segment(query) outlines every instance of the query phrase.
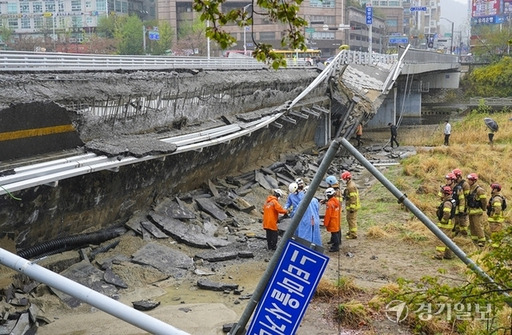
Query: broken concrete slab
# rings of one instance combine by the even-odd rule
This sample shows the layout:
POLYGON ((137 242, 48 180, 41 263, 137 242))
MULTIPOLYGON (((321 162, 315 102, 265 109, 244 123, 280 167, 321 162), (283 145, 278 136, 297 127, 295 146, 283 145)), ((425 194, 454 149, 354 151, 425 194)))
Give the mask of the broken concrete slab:
POLYGON ((104 279, 107 283, 115 285, 117 287, 124 288, 128 288, 128 286, 118 275, 113 272, 111 268, 107 268, 105 271, 104 275, 104 279))
POLYGON ((267 190, 271 190, 275 188, 271 184, 265 177, 265 175, 259 171, 255 171, 255 181, 265 189, 267 190))
POLYGON ((219 249, 217 250, 207 251, 194 255, 197 257, 210 262, 217 262, 235 259, 238 257, 238 251, 234 250, 223 250, 219 249))
POLYGON ((200 199, 195 199, 196 202, 200 208, 200 209, 209 214, 218 220, 222 221, 223 220, 227 219, 227 216, 225 212, 217 206, 215 202, 211 199, 203 198, 198 198, 200 199))
POLYGON ((149 300, 142 300, 138 301, 132 302, 134 309, 142 311, 148 311, 153 309, 160 305, 160 302, 153 301, 149 300))
POLYGON ((169 198, 165 198, 163 201, 159 202, 157 206, 155 206, 154 211, 162 215, 170 217, 176 219, 195 219, 196 215, 193 211, 189 210, 183 202, 179 198, 175 198, 175 201, 169 198))
POLYGON ((147 244, 137 251, 132 256, 132 262, 139 264, 148 265, 157 269, 163 273, 176 278, 181 278, 186 274, 186 270, 192 269, 194 264, 192 258, 183 253, 172 248, 167 247, 154 242, 152 242, 147 244))
POLYGON ((168 238, 169 236, 163 232, 157 227, 152 223, 148 221, 143 221, 145 222, 141 222, 141 226, 153 236, 156 238, 162 239, 164 238, 168 238))
POLYGON ((150 155, 169 154, 175 152, 177 148, 176 144, 164 142, 156 138, 152 138, 145 135, 133 135, 124 137, 120 136, 110 139, 95 139, 87 142, 85 146, 87 151, 93 152, 100 155, 105 155, 109 157, 113 157, 117 156, 119 160, 127 156, 144 157, 150 155))
MULTIPOLYGON (((204 229, 195 224, 187 223, 152 212, 150 216, 157 226, 179 242, 191 246, 199 248, 210 248, 210 245, 217 247, 229 246, 230 242, 204 233, 204 229)), ((204 225, 208 227, 208 222, 204 225)))
POLYGON ((207 279, 199 279, 197 282, 198 287, 202 289, 216 291, 223 291, 228 290, 232 291, 233 290, 238 289, 239 285, 237 284, 232 284, 218 283, 211 281, 207 279))
MULTIPOLYGON (((72 265, 67 269, 59 274, 63 276, 107 296, 112 297, 117 295, 118 291, 114 285, 106 283, 103 279, 104 274, 103 272, 86 261, 82 261, 72 265)), ((81 301, 58 290, 51 288, 52 291, 63 301, 70 307, 76 307, 80 305, 81 301)))

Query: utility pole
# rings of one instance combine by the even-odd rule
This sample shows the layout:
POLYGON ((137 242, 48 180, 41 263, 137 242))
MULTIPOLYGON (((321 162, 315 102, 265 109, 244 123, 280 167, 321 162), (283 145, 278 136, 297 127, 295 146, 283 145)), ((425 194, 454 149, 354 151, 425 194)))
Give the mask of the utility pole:
POLYGON ((144 24, 142 28, 143 32, 143 53, 146 54, 146 28, 144 24))

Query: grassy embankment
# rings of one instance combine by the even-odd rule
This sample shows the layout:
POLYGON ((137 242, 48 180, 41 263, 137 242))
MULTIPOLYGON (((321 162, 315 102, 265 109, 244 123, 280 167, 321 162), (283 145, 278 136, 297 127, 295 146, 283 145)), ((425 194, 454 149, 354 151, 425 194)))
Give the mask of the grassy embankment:
MULTIPOLYGON (((383 174, 401 191, 406 194, 413 204, 430 218, 435 219, 435 209, 439 202, 437 194, 440 186, 445 183, 444 176, 455 168, 461 169, 465 175, 475 171, 479 176, 479 183, 490 196, 490 184, 496 182, 502 184, 502 193, 512 205, 512 153, 512 124, 509 113, 498 113, 490 115, 478 113, 472 113, 463 119, 452 123, 452 133, 449 146, 443 146, 443 123, 434 130, 414 130, 400 133, 400 144, 406 146, 416 146, 417 155, 404 159, 399 166, 389 167, 383 174), (482 120, 486 117, 491 117, 499 123, 499 131, 495 133, 494 144, 490 145, 488 141, 488 129, 482 120)), ((358 221, 360 232, 367 240, 368 248, 372 247, 372 240, 378 242, 379 246, 403 244, 413 245, 417 250, 417 257, 430 258, 434 247, 438 244, 437 238, 413 215, 403 215, 407 212, 398 205, 395 198, 381 184, 377 183, 364 193, 364 202, 359 214, 358 221)), ((382 318, 386 303, 400 289, 398 284, 388 284, 377 290, 371 291, 357 286, 350 277, 341 277, 337 283, 321 282, 317 292, 317 297, 332 304, 332 315, 340 319, 344 326, 359 328, 364 324, 368 334, 376 334, 371 318, 378 315, 382 318)), ((476 321, 465 322, 462 333, 456 330, 462 328, 451 322, 435 319, 428 322, 417 322, 409 320, 410 329, 420 329, 426 334, 489 334, 482 322, 476 321)), ((457 277, 460 281, 446 281, 450 285, 461 285, 469 279, 465 266, 459 259, 448 261, 449 274, 446 269, 446 261, 432 264, 431 268, 415 269, 402 275, 407 279, 409 275, 423 271, 426 276, 442 276, 448 273, 450 278, 457 277)), ((455 237, 454 242, 476 261, 481 255, 469 239, 455 237)), ((510 318, 511 313, 509 307, 501 311, 501 317, 510 318)), ((512 206, 509 205, 506 213, 509 218, 512 206)), ((507 320, 510 328, 511 321, 507 320)))

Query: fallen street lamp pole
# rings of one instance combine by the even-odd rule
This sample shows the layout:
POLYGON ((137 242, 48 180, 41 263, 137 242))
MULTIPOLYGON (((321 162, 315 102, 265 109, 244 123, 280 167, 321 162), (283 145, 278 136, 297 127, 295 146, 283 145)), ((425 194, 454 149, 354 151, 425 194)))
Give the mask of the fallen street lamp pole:
POLYGON ((273 273, 279 262, 281 256, 288 240, 291 239, 315 193, 335 156, 340 146, 339 141, 334 140, 330 145, 314 177, 309 186, 308 190, 300 202, 287 230, 284 233, 266 269, 252 295, 239 321, 230 331, 229 335, 238 335, 245 334, 245 327, 258 304, 273 273))
POLYGON ((471 259, 447 236, 422 212, 408 199, 406 195, 400 191, 353 146, 349 141, 342 137, 341 143, 346 150, 350 153, 375 177, 397 198, 399 203, 402 203, 438 238, 463 262, 475 273, 481 278, 487 282, 493 285, 507 298, 506 303, 512 307, 512 301, 509 294, 504 290, 485 272, 471 259))

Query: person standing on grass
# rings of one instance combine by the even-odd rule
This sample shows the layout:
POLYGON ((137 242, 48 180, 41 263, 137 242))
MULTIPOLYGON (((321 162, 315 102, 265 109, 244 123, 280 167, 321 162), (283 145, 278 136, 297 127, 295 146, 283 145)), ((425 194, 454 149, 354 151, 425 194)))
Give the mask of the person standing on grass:
POLYGON ((303 215, 295 232, 295 235, 316 245, 322 246, 322 243, 320 229, 319 200, 313 197, 308 205, 307 209, 303 215))
POLYGON ((468 196, 467 201, 469 220, 469 225, 471 237, 473 242, 480 247, 485 247, 486 238, 484 233, 483 212, 487 205, 487 200, 486 195, 484 189, 477 184, 478 176, 476 173, 470 173, 467 178, 468 182, 470 186, 470 190, 468 196))
POLYGON ((448 119, 445 120, 444 135, 444 144, 445 146, 449 146, 449 140, 451 133, 451 126, 448 119))
POLYGON ((389 128, 390 126, 391 138, 390 140, 391 144, 391 148, 395 147, 394 146, 395 143, 398 149, 399 146, 399 144, 397 141, 397 129, 396 125, 392 124, 393 123, 388 123, 389 128))
MULTIPOLYGON (((455 202, 452 198, 452 188, 447 185, 442 187, 441 192, 443 197, 439 206, 437 210, 437 215, 438 221, 437 226, 447 237, 452 238, 453 225, 452 220, 454 216, 456 207, 455 202)), ((453 259, 454 256, 452 251, 439 241, 440 245, 436 246, 436 255, 433 257, 440 260, 445 259, 453 259)))
POLYGON ((277 246, 278 236, 278 229, 277 225, 279 217, 279 214, 286 214, 290 211, 285 209, 279 204, 279 198, 283 197, 284 193, 279 189, 274 189, 271 194, 267 198, 263 210, 263 228, 266 232, 266 238, 267 242, 268 250, 276 250, 277 246))
POLYGON ((469 194, 470 186, 468 182, 462 178, 462 171, 457 168, 451 172, 456 176, 455 185, 453 189, 453 193, 452 197, 456 200, 456 204, 457 206, 454 221, 454 228, 455 236, 459 234, 465 237, 469 236, 468 235, 468 219, 467 202, 467 198, 469 194))
POLYGON ((348 227, 348 231, 346 235, 346 239, 357 239, 357 212, 360 208, 360 202, 359 195, 357 187, 355 183, 352 179, 352 174, 348 171, 346 171, 341 174, 341 179, 346 182, 346 188, 344 192, 345 208, 348 227))
POLYGON ((327 231, 331 233, 331 237, 329 242, 327 243, 332 245, 329 250, 331 252, 338 252, 340 247, 341 239, 340 219, 341 217, 341 206, 339 201, 336 196, 336 191, 332 188, 327 188, 325 192, 326 199, 327 197, 326 208, 324 218, 324 225, 327 231))
POLYGON ((504 220, 505 222, 504 211, 507 206, 505 198, 500 194, 501 190, 501 185, 497 183, 490 184, 491 190, 491 195, 487 207, 488 222, 489 226, 490 234, 491 241, 495 239, 494 235, 502 231, 504 220))

